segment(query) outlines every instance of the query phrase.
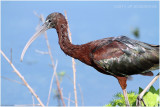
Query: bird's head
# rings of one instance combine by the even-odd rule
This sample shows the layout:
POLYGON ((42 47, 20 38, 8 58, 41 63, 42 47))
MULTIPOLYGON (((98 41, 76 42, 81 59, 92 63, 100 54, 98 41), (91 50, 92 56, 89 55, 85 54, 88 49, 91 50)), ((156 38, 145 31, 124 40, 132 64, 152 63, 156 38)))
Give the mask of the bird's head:
POLYGON ((59 22, 65 20, 65 17, 60 13, 55 13, 57 12, 53 13, 50 13, 52 14, 48 15, 44 24, 48 29, 53 28, 55 28, 58 23, 59 22))
POLYGON ((56 28, 56 27, 60 21, 61 22, 66 21, 64 16, 60 13, 55 13, 57 12, 53 13, 50 13, 52 14, 48 15, 45 22, 37 31, 29 40, 25 46, 22 52, 21 56, 21 60, 22 62, 25 53, 28 48, 35 39, 47 30, 51 28, 56 28))

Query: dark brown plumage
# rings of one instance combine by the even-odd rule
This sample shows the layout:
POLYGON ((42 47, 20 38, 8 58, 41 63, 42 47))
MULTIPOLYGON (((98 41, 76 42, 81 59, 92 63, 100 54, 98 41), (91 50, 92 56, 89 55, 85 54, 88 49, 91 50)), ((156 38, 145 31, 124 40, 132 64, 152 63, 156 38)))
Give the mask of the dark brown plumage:
POLYGON ((116 77, 118 80, 123 90, 127 106, 128 105, 129 105, 128 99, 126 93, 126 89, 127 83, 126 85, 127 78, 128 76, 136 74, 148 75, 149 76, 153 75, 152 70, 159 69, 159 45, 152 45, 131 39, 125 36, 113 37, 106 38, 98 40, 93 41, 82 45, 73 45, 70 41, 68 37, 67 24, 67 22, 64 16, 60 13, 53 13, 49 15, 48 16, 44 25, 40 29, 30 40, 25 47, 22 53, 21 59, 23 59, 24 54, 28 47, 36 38, 40 34, 46 30, 51 28, 55 28, 57 32, 60 46, 64 53, 74 58, 79 60, 88 65, 93 67, 98 71, 104 74, 110 75, 116 77))

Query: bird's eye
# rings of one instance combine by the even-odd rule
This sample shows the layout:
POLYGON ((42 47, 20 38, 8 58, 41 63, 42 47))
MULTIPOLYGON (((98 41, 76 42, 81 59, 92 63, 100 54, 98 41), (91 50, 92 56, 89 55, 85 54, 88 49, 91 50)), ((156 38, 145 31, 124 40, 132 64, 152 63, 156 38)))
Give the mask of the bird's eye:
POLYGON ((51 22, 51 20, 48 20, 48 22, 51 22))

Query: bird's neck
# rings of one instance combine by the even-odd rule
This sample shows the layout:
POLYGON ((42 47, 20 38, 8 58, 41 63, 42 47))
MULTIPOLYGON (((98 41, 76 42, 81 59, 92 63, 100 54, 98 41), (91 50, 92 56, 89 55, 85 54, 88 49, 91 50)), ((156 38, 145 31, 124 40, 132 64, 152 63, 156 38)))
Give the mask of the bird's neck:
POLYGON ((68 32, 67 27, 68 29, 67 22, 66 20, 62 20, 58 22, 56 28, 59 40, 59 43, 61 48, 64 52, 66 54, 72 57, 77 58, 78 58, 78 53, 77 53, 79 49, 79 45, 73 45, 70 41, 68 36, 68 32))

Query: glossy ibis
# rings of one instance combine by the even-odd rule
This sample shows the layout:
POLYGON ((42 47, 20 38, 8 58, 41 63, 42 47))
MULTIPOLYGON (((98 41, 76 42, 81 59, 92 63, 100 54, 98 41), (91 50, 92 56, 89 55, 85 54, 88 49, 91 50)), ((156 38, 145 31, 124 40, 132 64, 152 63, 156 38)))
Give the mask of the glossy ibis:
MULTIPOLYGON (((84 63, 95 68, 98 71, 104 74, 110 75, 113 76, 118 79, 118 81, 123 91, 123 92, 125 99, 126 105, 129 106, 129 102, 128 100, 126 88, 127 86, 126 82, 128 77, 135 74, 140 74, 148 76, 152 76, 154 74, 150 71, 154 70, 159 69, 159 45, 153 45, 131 39, 125 36, 111 37, 93 41, 85 44, 79 45, 73 45, 70 41, 68 37, 68 33, 67 29, 68 27, 67 22, 64 16, 60 13, 53 13, 49 15, 48 15, 44 24, 39 29, 30 39, 23 50, 21 57, 21 60, 23 60, 23 57, 27 49, 34 40, 42 33, 48 29, 53 28, 55 28, 57 32, 60 46, 64 53, 74 58, 79 60, 84 63)), ((141 94, 141 99, 138 98, 138 100, 142 100, 142 96, 141 94)))

